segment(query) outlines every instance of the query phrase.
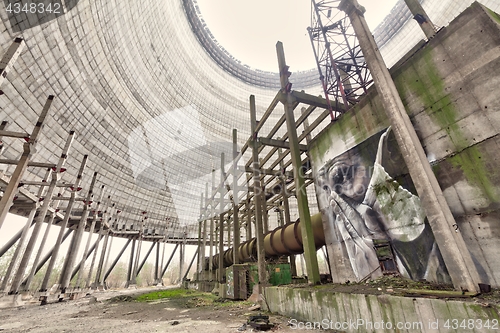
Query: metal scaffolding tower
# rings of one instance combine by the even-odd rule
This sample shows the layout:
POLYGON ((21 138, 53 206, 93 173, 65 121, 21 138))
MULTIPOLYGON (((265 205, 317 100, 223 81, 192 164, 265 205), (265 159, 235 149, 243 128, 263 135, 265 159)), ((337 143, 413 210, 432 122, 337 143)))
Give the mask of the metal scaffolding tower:
POLYGON ((333 121, 342 113, 336 110, 347 110, 353 105, 357 103, 362 95, 366 93, 368 87, 372 82, 371 76, 349 18, 346 13, 338 9, 341 0, 320 1, 316 0, 311 0, 311 26, 308 30, 326 100, 328 101, 331 119, 333 121), (339 104, 343 104, 346 108, 341 108, 339 104))

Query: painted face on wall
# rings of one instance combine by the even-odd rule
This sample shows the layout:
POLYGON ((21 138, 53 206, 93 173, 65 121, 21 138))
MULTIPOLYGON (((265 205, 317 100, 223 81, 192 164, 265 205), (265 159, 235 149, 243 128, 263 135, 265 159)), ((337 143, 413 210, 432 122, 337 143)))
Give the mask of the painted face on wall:
POLYGON ((343 197, 349 198, 357 202, 362 202, 364 198, 370 181, 369 174, 369 168, 361 164, 360 157, 355 156, 350 160, 346 160, 344 157, 337 160, 333 160, 320 170, 320 178, 322 182, 322 187, 329 196, 332 190, 343 197))

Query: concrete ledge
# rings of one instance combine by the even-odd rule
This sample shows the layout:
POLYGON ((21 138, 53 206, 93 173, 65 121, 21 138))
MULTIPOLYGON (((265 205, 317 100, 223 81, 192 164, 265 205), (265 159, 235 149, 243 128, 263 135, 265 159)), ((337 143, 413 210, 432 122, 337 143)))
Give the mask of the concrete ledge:
POLYGON ((472 301, 463 301, 405 297, 389 295, 352 294, 303 288, 283 287, 266 287, 264 293, 265 300, 264 305, 268 306, 268 311, 291 317, 291 328, 311 329, 316 328, 333 329, 345 332, 485 332, 500 329, 499 305, 482 304, 472 301), (485 325, 490 326, 488 330, 485 325))

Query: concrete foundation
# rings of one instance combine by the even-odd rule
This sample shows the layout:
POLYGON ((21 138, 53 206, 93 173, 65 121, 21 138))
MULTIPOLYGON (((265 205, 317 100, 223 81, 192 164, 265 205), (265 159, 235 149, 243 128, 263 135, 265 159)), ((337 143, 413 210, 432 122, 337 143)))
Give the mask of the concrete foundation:
POLYGON ((463 301, 393 296, 388 294, 378 295, 343 293, 328 291, 286 287, 266 287, 264 292, 265 302, 271 312, 275 312, 292 317, 290 322, 291 328, 316 329, 322 328, 345 332, 446 332, 455 331, 454 326, 460 332, 488 332, 486 326, 498 328, 500 306, 468 301, 463 301))

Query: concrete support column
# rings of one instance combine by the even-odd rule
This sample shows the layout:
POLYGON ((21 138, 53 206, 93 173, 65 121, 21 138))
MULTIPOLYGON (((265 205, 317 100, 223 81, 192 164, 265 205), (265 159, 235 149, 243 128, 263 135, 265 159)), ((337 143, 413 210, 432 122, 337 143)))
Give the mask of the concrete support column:
POLYGON ((252 215, 250 211, 250 199, 247 199, 245 204, 245 208, 247 213, 246 232, 246 241, 250 241, 252 237, 252 215))
POLYGON ((26 280, 22 283, 21 284, 22 289, 27 291, 30 290, 30 286, 34 276, 37 272, 37 268, 46 242, 52 225, 54 221, 56 213, 54 212, 50 214, 50 217, 45 230, 44 235, 40 244, 39 249, 36 255, 34 260, 29 274, 26 280))
MULTIPOLYGON (((103 268, 104 272, 108 266, 109 259, 113 243, 114 236, 113 238, 111 232, 110 233, 110 237, 108 249, 106 254, 106 258, 104 262, 103 268)), ((103 285, 104 287, 104 275, 99 282, 99 285, 103 285)))
POLYGON ((219 283, 224 283, 224 257, 224 209, 225 205, 224 200, 224 190, 225 188, 224 183, 225 169, 224 171, 225 161, 225 157, 224 153, 221 153, 221 164, 220 185, 219 190, 220 200, 219 209, 220 207, 219 228, 219 262, 218 266, 219 280, 218 278, 219 283))
POLYGON ((210 200, 210 225, 209 258, 209 281, 213 281, 213 266, 214 246, 215 228, 214 213, 215 215, 214 206, 214 202, 213 197, 214 199, 215 181, 215 171, 213 168, 212 173, 212 191, 211 189, 212 196, 210 200))
MULTIPOLYGON (((13 273, 17 266, 18 260, 24 251, 29 232, 30 227, 34 224, 34 218, 36 213, 39 206, 39 202, 33 204, 33 207, 30 212, 26 223, 22 231, 19 242, 3 279, 0 291, 6 291, 9 282, 13 273)), ((45 187, 41 185, 37 193, 37 198, 42 197, 45 187)), ((47 170, 43 180, 47 181, 51 175, 52 170, 49 168, 47 170)))
POLYGON ((296 189, 297 202, 299 213, 303 246, 307 269, 308 280, 309 284, 320 284, 320 277, 318 263, 315 246, 307 195, 304 178, 302 174, 302 168, 301 153, 299 147, 296 124, 292 105, 294 101, 291 91, 291 86, 288 80, 289 74, 286 62, 282 43, 278 42, 276 46, 279 66, 282 98, 281 102, 283 103, 285 114, 289 140, 291 158, 296 189))
POLYGON ((165 255, 166 247, 166 238, 164 238, 163 241, 163 248, 162 253, 161 262, 159 266, 158 275, 158 279, 157 283, 163 285, 162 275, 164 264, 165 255))
POLYGON ((174 248, 174 249, 171 254, 165 266, 162 270, 160 277, 160 279, 162 279, 172 260, 180 244, 181 243, 177 243, 174 248))
POLYGON ((141 262, 138 266, 137 272, 136 276, 138 276, 140 273, 150 255, 152 251, 157 243, 153 241, 145 256, 141 262))
POLYGON ((92 202, 93 192, 97 176, 97 172, 95 172, 92 179, 86 199, 84 202, 84 205, 81 217, 76 231, 74 234, 65 259, 59 281, 61 291, 64 293, 69 286, 71 280, 71 276, 72 270, 76 260, 86 226, 89 213, 89 207, 92 202))
POLYGON ((70 200, 68 202, 66 209, 64 218, 60 226, 60 230, 56 242, 54 246, 53 253, 51 258, 40 289, 42 291, 46 291, 50 277, 54 268, 66 228, 70 217, 72 209, 76 199, 76 194, 80 189, 81 182, 82 176, 86 166, 88 155, 85 155, 82 160, 74 186, 71 190, 70 200))
MULTIPOLYGON (((75 286, 77 288, 83 287, 81 283, 82 281, 86 259, 88 257, 88 253, 92 237, 94 233, 95 226, 97 221, 97 217, 101 202, 104 192, 104 186, 102 184, 100 194, 98 198, 97 202, 94 208, 92 220, 91 224, 89 228, 88 237, 87 242, 85 246, 82 259, 80 262, 80 267, 79 272, 75 286)), ((99 242, 99 236, 98 239, 99 242)))
POLYGON ((263 225, 263 233, 265 234, 269 232, 269 213, 267 207, 266 193, 266 189, 264 185, 261 190, 261 198, 260 200, 262 207, 261 206, 263 225))
POLYGON ((111 247, 110 246, 108 250, 108 245, 110 237, 110 233, 109 230, 105 230, 107 231, 104 231, 104 237, 102 249, 101 253, 96 272, 96 274, 93 288, 97 288, 100 286, 101 282, 101 277, 104 267, 105 258, 111 247))
MULTIPOLYGON (((4 245, 0 250, 0 258, 7 252, 8 252, 13 245, 20 239, 23 233, 24 227, 23 227, 6 243, 4 245)), ((30 227, 32 225, 31 223, 30 227)))
POLYGON ((143 242, 142 235, 140 235, 138 240, 137 241, 137 247, 136 251, 135 256, 131 277, 129 280, 129 285, 136 285, 137 283, 137 277, 139 270, 139 262, 142 245, 143 242))
POLYGON ((434 25, 418 0, 405 0, 405 2, 408 7, 413 15, 415 20, 417 21, 424 33, 428 39, 432 38, 436 34, 436 30, 434 25))
MULTIPOLYGON (((109 276, 113 269, 116 265, 132 240, 130 239, 129 238, 127 242, 124 246, 119 253, 116 258, 113 262, 110 267, 105 274, 103 278, 103 284, 104 284, 108 276, 109 276)), ((109 254, 110 250, 108 253, 108 260, 109 258, 109 254)))
MULTIPOLYGON (((14 294, 18 292, 23 278, 32 254, 44 221, 50 206, 57 182, 60 178, 61 169, 63 168, 69 151, 75 135, 74 131, 70 131, 65 146, 56 166, 55 170, 52 175, 48 188, 43 199, 43 203, 38 215, 35 219, 35 224, 19 267, 11 287, 10 294, 14 294)), ((28 289, 34 274, 34 269, 32 269, 27 279, 26 289, 28 289)), ((34 258, 33 267, 37 266, 41 253, 34 258)), ((45 245, 46 237, 42 240, 41 249, 39 250, 43 250, 43 246, 45 245)))
POLYGON ((233 264, 240 264, 238 250, 240 246, 240 233, 239 210, 239 195, 238 174, 237 167, 238 157, 237 134, 237 130, 233 129, 233 185, 233 245, 234 249, 233 254, 233 264))
POLYGON ((230 217, 228 212, 228 216, 226 220, 227 222, 226 226, 227 234, 227 248, 230 248, 232 246, 231 235, 232 228, 231 227, 231 215, 230 217))
POLYGON ((111 232, 110 227, 111 229, 111 222, 113 214, 115 210, 115 206, 114 202, 109 208, 109 204, 111 201, 111 196, 108 196, 108 199, 106 209, 103 214, 103 218, 101 222, 104 228, 108 228, 104 232, 104 238, 103 247, 97 269, 96 274, 95 280, 94 284, 96 289, 102 286, 102 273, 105 268, 107 264, 107 259, 109 258, 109 254, 112 247, 112 243, 113 237, 110 241, 111 232), (109 241, 109 247, 107 246, 109 241))
POLYGON ((208 213, 209 205, 210 203, 208 197, 208 182, 206 183, 205 192, 205 198, 204 219, 202 228, 202 233, 203 237, 201 253, 201 267, 200 272, 203 272, 205 267, 206 250, 208 234, 207 235, 208 230, 209 218, 208 213))
MULTIPOLYGON (((197 240, 198 247, 198 251, 201 251, 202 247, 202 226, 204 217, 203 214, 204 198, 204 194, 202 191, 201 195, 200 204, 200 216, 198 222, 198 242, 197 240)), ((196 271, 201 273, 202 271, 202 266, 201 261, 202 263, 202 256, 200 252, 197 258, 197 260, 196 271)))
MULTIPOLYGON (((325 245, 322 249, 327 268, 327 270, 332 278, 333 283, 339 281, 337 280, 333 280, 334 276, 334 273, 336 278, 338 277, 338 271, 337 273, 338 268, 334 269, 336 270, 335 274, 332 270, 332 268, 329 257, 326 250, 325 249, 325 245)), ((303 125, 304 131, 310 133, 306 135, 306 144, 309 145, 312 139, 312 135, 309 131, 309 122, 307 118, 305 118, 303 122, 303 125)), ((314 182, 313 184, 315 191, 316 202, 319 202, 318 197, 318 191, 316 188, 316 183, 314 182)), ((300 113, 304 114, 306 112, 306 108, 302 108, 300 113)), ((310 155, 308 151, 307 154, 309 161, 313 161, 312 160, 310 155)), ((324 224, 324 230, 327 229, 324 224)), ((342 73, 346 73, 343 70, 342 73)), ((347 86, 344 87, 347 89, 347 86)))
POLYGON ((132 245, 129 260, 129 262, 127 274, 127 278, 126 287, 128 287, 132 284, 131 282, 133 273, 134 259, 135 248, 137 240, 135 239, 132 240, 132 245))
MULTIPOLYGON (((110 196, 108 196, 106 202, 105 207, 102 213, 102 216, 100 222, 100 226, 98 234, 98 238, 96 244, 96 248, 93 255, 88 275, 85 284, 86 289, 91 287, 91 280, 94 266, 97 258, 97 254, 99 249, 100 241, 101 238, 105 238, 105 241, 107 241, 108 232, 104 231, 105 226, 105 222, 107 222, 108 212, 109 207, 110 203, 110 196)), ((103 261, 106 248, 104 244, 101 254, 101 258, 98 265, 103 261)), ((99 210, 99 202, 94 217, 98 218, 99 210)), ((99 266, 96 273, 96 281, 97 279, 97 275, 100 275, 99 266)))
MULTIPOLYGON (((43 256, 39 261, 34 271, 35 276, 51 257, 52 258, 54 247, 43 256)), ((62 239, 62 243, 63 242, 70 236, 73 231, 72 229, 67 229, 62 239)), ((21 285, 22 286, 26 284, 27 279, 24 279, 21 285)))
POLYGON ((20 257, 24 250, 25 245, 31 225, 33 224, 33 220, 37 210, 37 205, 33 203, 33 207, 29 214, 28 219, 22 231, 21 237, 12 257, 6 272, 3 278, 1 288, 0 286, 0 291, 5 291, 11 278, 12 273, 15 269, 17 265, 19 257, 20 257))
MULTIPOLYGON (((5 120, 0 123, 0 133, 4 131, 8 124, 8 121, 5 121, 5 120)), ((3 135, 0 134, 0 155, 2 154, 4 146, 3 143, 2 139, 3 135)), ((1 96, 3 92, 0 89, 0 94, 1 96)), ((0 84, 1 86, 1 82, 0 84)), ((1 258, 1 254, 0 256, 1 258)))
POLYGON ((158 242, 155 242, 156 246, 155 266, 155 274, 154 278, 155 284, 158 284, 160 279, 159 280, 160 272, 160 241, 156 241, 158 242))
POLYGON ((286 182, 285 177, 285 167, 283 159, 283 153, 281 148, 278 148, 278 152, 280 161, 279 163, 282 174, 280 178, 281 190, 282 199, 285 225, 291 223, 290 210, 289 199, 286 182))
POLYGON ((186 280, 190 270, 191 270, 192 264, 193 266, 194 261, 198 255, 200 250, 198 247, 194 254, 182 278, 181 282, 186 280))
POLYGON ((251 94, 250 99, 251 132, 251 143, 253 163, 252 165, 253 171, 254 206, 255 226, 255 233, 257 245, 258 273, 259 280, 258 283, 258 295, 262 295, 262 286, 267 284, 266 264, 265 255, 262 210, 260 193, 262 190, 260 179, 260 164, 258 154, 258 132, 256 131, 257 125, 255 100, 255 96, 251 94))
MULTIPOLYGON (((96 241, 95 249, 93 253, 90 267, 84 285, 85 288, 90 288, 90 283, 92 276, 93 271, 99 248, 101 238, 104 237, 103 231, 102 228, 102 224, 100 230, 99 228, 98 237, 96 241)), ((83 275, 83 270, 82 273, 83 275)))
POLYGON ((392 129, 418 194, 446 266, 454 286, 457 290, 466 289, 472 292, 479 292, 478 284, 480 280, 479 275, 460 231, 445 199, 441 189, 427 159, 426 155, 402 102, 398 92, 363 16, 364 8, 360 6, 356 0, 344 0, 339 7, 348 14, 362 50, 367 64, 370 70, 379 96, 390 120, 392 129))
POLYGON ((0 61, 0 86, 2 85, 7 75, 12 68, 14 64, 18 58, 24 47, 24 40, 21 38, 15 38, 14 42, 11 45, 0 61))
POLYGON ((182 283, 183 273, 184 269, 185 253, 185 244, 184 242, 180 244, 180 251, 179 256, 180 254, 179 274, 179 283, 182 283))
MULTIPOLYGON (((86 257, 83 259, 87 260, 96 248, 97 242, 103 237, 100 235, 98 235, 98 238, 91 247, 90 247, 86 257)), ((72 271, 70 278, 70 280, 72 280, 80 270, 80 265, 77 265, 72 271)))
POLYGON ((29 160, 37 142, 38 135, 40 134, 43 123, 53 102, 54 96, 50 94, 44 106, 33 131, 27 142, 23 146, 23 152, 14 171, 1 199, 0 200, 0 230, 2 226, 13 202, 14 197, 18 190, 19 183, 28 165, 29 160))

